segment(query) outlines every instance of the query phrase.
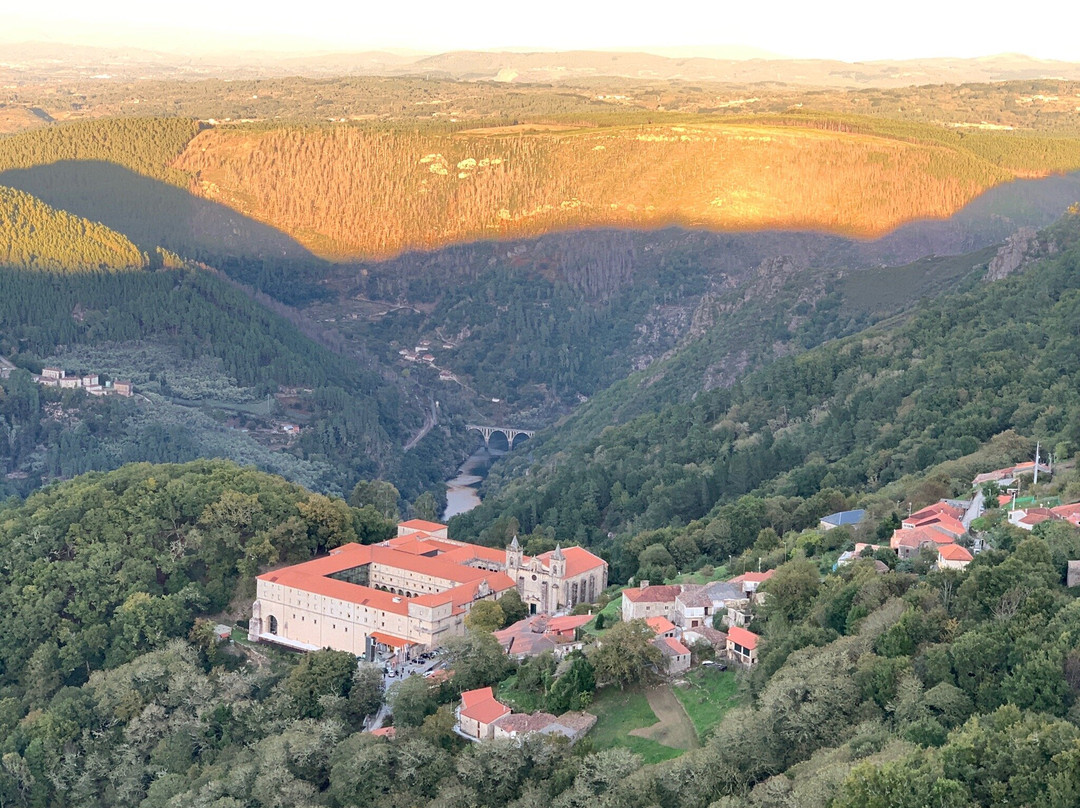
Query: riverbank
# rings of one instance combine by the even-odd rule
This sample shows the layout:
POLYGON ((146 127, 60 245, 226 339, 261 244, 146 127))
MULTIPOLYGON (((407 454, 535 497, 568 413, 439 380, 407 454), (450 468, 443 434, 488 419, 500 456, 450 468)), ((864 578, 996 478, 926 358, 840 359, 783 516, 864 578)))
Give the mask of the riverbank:
POLYGON ((493 457, 485 447, 481 446, 459 467, 457 476, 447 482, 447 505, 442 517, 444 522, 456 515, 467 512, 482 503, 477 490, 484 477, 493 457))

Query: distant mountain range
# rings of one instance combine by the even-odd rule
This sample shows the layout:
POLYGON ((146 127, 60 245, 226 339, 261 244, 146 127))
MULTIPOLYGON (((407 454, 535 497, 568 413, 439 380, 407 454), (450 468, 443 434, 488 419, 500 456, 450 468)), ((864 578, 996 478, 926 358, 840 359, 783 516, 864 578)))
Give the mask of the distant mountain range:
POLYGON ((36 81, 48 78, 97 76, 106 79, 202 77, 251 78, 291 75, 319 76, 340 75, 411 75, 468 80, 528 83, 569 83, 597 77, 739 83, 777 82, 805 86, 838 87, 894 87, 923 84, 1002 81, 1048 78, 1080 79, 1080 64, 1036 59, 1018 54, 1002 54, 977 58, 946 58, 860 62, 785 59, 754 50, 727 48, 648 52, 576 51, 555 52, 461 51, 424 55, 388 51, 330 52, 300 54, 254 51, 223 52, 219 54, 184 55, 139 49, 29 42, 3 45, 0 75, 4 80, 36 81))

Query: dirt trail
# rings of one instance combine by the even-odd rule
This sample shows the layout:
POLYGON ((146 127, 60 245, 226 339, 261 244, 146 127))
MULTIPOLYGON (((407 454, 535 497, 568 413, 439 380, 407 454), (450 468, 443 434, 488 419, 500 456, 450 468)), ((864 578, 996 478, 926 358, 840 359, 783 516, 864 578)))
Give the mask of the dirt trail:
POLYGON ((696 731, 686 712, 669 685, 646 689, 645 693, 650 707, 658 718, 658 722, 649 727, 632 730, 630 735, 650 739, 668 747, 685 750, 696 748, 700 745, 696 731))

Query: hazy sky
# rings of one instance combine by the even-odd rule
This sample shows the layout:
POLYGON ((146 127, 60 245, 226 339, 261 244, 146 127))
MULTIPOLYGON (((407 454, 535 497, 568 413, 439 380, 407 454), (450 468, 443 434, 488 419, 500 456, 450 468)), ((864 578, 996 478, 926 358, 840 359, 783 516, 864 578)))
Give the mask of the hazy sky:
POLYGON ((1071 0, 1033 0, 1005 5, 1001 0, 908 0, 902 3, 876 3, 871 0, 771 0, 687 0, 631 3, 590 0, 543 0, 527 3, 504 0, 469 0, 459 3, 429 0, 302 0, 258 2, 254 0, 189 0, 179 3, 129 0, 41 0, 22 4, 18 14, 0 9, 0 41, 51 40, 84 44, 129 45, 181 51, 264 48, 282 50, 405 48, 427 51, 534 47, 548 49, 600 49, 718 45, 751 46, 787 56, 857 60, 943 56, 976 56, 1015 51, 1037 57, 1080 61, 1080 38, 1075 31, 1080 12, 1071 0))

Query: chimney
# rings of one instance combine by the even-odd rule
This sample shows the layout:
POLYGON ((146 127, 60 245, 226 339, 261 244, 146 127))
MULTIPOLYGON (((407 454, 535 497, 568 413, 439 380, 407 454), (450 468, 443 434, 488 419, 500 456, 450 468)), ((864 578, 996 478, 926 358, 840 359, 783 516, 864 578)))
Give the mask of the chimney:
POLYGON ((640 581, 640 589, 643 590, 648 588, 651 582, 647 579, 645 579, 640 581))

